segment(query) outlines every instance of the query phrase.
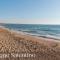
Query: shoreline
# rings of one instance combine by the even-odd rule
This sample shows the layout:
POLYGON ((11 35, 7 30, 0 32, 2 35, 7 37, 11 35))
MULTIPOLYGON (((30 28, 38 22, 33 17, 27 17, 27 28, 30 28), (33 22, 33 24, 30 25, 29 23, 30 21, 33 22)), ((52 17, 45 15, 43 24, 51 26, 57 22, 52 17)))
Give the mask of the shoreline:
POLYGON ((40 42, 45 43, 47 45, 54 45, 56 43, 60 43, 60 41, 57 39, 52 39, 48 37, 48 38, 43 37, 33 36, 29 34, 27 34, 21 31, 11 30, 7 28, 3 27, 2 28, 12 33, 13 34, 15 35, 13 36, 19 37, 23 39, 25 39, 35 41, 39 43, 40 42), (52 43, 54 44, 51 44, 52 43))
MULTIPOLYGON (((60 60, 60 41, 55 40, 51 39, 47 39, 45 38, 32 36, 24 34, 23 35, 21 31, 20 33, 13 30, 12 30, 5 28, 0 28, 0 53, 10 53, 8 54, 15 53, 19 53, 17 54, 25 52, 26 53, 35 53, 36 54, 36 58, 33 60, 38 60, 38 58, 41 60, 57 60, 55 59, 60 60)), ((30 60, 32 59, 30 58, 29 58, 30 60)), ((8 60, 10 57, 9 55, 9 57, 8 60)), ((28 60, 27 58, 26 60, 28 60)), ((11 60, 12 60, 12 59, 11 58, 11 60)))
POLYGON ((0 28, 10 31, 10 32, 15 34, 16 35, 23 35, 21 36, 25 35, 23 36, 28 36, 39 39, 50 41, 55 42, 60 42, 59 39, 60 41, 60 39, 53 38, 49 37, 41 36, 31 35, 28 33, 24 32, 11 29, 7 28, 3 26, 0 26, 0 28))

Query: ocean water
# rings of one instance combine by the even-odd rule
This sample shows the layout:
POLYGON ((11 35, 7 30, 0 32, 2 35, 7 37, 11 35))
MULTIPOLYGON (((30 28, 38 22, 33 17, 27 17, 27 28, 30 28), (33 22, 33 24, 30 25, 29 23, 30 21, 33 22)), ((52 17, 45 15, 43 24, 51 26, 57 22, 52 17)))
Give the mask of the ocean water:
POLYGON ((4 24, 5 27, 11 29, 18 31, 21 31, 27 34, 28 34, 40 37, 49 38, 60 39, 60 25, 46 25, 34 24, 4 24))

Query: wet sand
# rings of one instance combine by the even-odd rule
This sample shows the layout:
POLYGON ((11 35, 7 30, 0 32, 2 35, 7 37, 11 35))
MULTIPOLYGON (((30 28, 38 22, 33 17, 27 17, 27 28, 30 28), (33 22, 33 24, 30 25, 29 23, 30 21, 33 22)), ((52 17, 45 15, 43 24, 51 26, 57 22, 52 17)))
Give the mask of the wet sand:
POLYGON ((6 59, 2 59, 4 58, 0 59, 1 60, 60 60, 60 41, 52 39, 39 37, 40 38, 37 37, 24 34, 21 34, 14 31, 9 30, 4 28, 0 28, 0 53, 10 53, 8 54, 15 53, 31 53, 35 54, 35 57, 33 58, 14 58, 14 59, 10 57, 6 59))

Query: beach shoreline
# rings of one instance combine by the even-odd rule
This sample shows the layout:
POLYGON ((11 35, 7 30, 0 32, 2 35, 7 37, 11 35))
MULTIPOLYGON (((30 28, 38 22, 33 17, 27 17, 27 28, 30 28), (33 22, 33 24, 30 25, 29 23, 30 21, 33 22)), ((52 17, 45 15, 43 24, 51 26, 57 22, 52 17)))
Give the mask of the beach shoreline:
POLYGON ((59 60, 60 60, 60 56, 59 58, 60 54, 60 41, 52 39, 40 37, 33 36, 22 33, 24 32, 19 32, 12 30, 11 30, 7 28, 1 27, 0 30, 0 45, 1 43, 0 48, 0 52, 3 53, 17 53, 15 52, 20 53, 24 52, 27 53, 37 53, 37 55, 36 60, 38 59, 38 58, 42 60, 46 60, 50 59, 51 60, 56 60, 54 59, 59 60), (39 56, 40 56, 40 57, 39 58, 39 56), (46 59, 46 57, 47 57, 47 58, 46 59))
POLYGON ((19 35, 30 36, 34 38, 45 40, 50 41, 60 42, 59 39, 60 41, 60 39, 53 38, 41 36, 31 35, 25 32, 21 31, 19 31, 12 29, 7 28, 3 26, 0 27, 0 28, 10 31, 10 32, 16 34, 14 35, 19 35))

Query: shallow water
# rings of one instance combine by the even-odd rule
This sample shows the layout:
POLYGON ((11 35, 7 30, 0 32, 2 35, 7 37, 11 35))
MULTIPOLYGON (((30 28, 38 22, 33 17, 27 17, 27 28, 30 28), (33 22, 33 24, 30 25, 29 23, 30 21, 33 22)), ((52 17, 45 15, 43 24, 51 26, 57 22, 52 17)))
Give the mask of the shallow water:
POLYGON ((60 25, 46 25, 34 24, 5 24, 2 26, 5 26, 7 28, 19 31, 25 32, 27 34, 38 36, 44 37, 48 38, 49 36, 49 38, 60 39, 60 25))

